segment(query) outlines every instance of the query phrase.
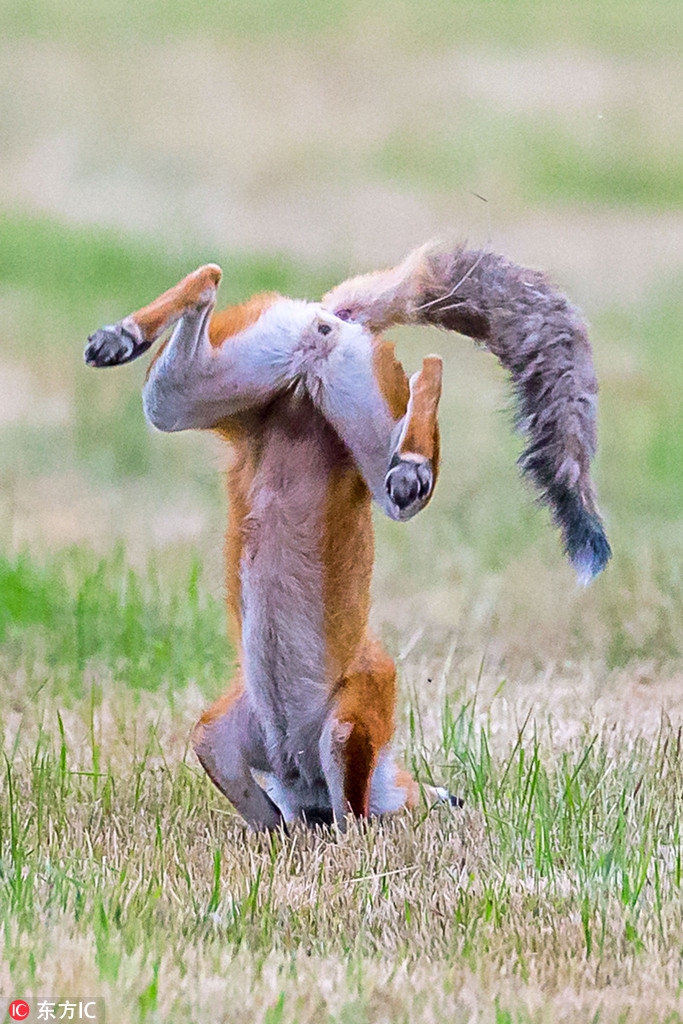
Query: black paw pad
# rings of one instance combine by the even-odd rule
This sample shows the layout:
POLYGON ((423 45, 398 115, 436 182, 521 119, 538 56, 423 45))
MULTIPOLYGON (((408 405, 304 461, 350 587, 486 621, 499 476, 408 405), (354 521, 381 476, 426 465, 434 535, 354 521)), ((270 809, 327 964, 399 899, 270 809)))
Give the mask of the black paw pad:
POLYGON ((385 480, 385 486, 388 494, 394 504, 401 510, 405 510, 419 502, 423 502, 428 496, 432 488, 433 480, 430 464, 399 459, 390 469, 385 480))
POLYGON ((150 347, 150 342, 141 342, 127 328, 120 324, 103 327, 88 338, 88 343, 83 357, 88 366, 103 367, 118 365, 131 361, 150 347))

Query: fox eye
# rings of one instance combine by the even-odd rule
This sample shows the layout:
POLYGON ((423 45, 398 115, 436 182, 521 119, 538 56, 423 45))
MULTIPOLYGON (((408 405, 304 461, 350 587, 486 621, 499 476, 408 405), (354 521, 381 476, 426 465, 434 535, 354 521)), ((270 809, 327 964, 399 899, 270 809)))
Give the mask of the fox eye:
POLYGON ((331 326, 325 323, 319 323, 317 329, 319 334, 324 336, 328 335, 331 331, 331 326))

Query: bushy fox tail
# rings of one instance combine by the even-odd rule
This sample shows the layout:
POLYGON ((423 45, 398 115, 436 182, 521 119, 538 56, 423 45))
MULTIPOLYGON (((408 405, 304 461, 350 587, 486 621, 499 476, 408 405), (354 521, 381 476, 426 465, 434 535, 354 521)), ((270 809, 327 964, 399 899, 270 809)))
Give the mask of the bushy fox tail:
POLYGON ((527 445, 519 461, 522 471, 533 480, 561 532, 565 549, 581 583, 587 583, 604 569, 612 553, 596 505, 589 467, 596 450, 596 413, 597 385, 586 328, 581 316, 539 271, 524 268, 492 252, 458 247, 451 249, 431 244, 413 252, 396 268, 348 280, 327 294, 323 303, 343 318, 361 321, 374 333, 397 323, 430 324, 469 336, 487 347, 510 373, 516 399, 518 427, 527 436, 527 445))

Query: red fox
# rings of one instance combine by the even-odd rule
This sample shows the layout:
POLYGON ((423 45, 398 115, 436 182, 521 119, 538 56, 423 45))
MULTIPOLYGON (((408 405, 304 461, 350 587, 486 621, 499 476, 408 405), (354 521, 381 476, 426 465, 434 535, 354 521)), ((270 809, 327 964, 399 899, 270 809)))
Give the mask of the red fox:
POLYGON ((392 520, 408 520, 429 503, 439 472, 438 406, 442 383, 442 359, 432 354, 409 380, 382 331, 396 324, 431 324, 470 336, 493 352, 510 373, 517 400, 519 425, 529 441, 520 463, 550 509, 581 583, 603 570, 611 554, 595 502, 589 467, 595 449, 596 383, 586 330, 578 314, 538 271, 524 269, 491 252, 427 245, 410 254, 398 267, 345 281, 316 303, 265 293, 219 313, 214 310, 221 269, 204 265, 147 306, 90 336, 84 359, 93 367, 115 366, 137 358, 171 325, 175 329, 153 358, 142 394, 147 419, 161 431, 213 429, 234 447, 235 461, 229 472, 229 516, 226 541, 227 599, 242 668, 228 692, 204 713, 193 734, 195 752, 211 779, 253 829, 272 829, 296 819, 345 827, 347 813, 362 818, 417 805, 422 790, 429 801, 452 799, 444 788, 421 786, 397 764, 391 746, 395 723, 396 679, 394 663, 368 628, 370 580, 374 561, 371 498, 392 520))

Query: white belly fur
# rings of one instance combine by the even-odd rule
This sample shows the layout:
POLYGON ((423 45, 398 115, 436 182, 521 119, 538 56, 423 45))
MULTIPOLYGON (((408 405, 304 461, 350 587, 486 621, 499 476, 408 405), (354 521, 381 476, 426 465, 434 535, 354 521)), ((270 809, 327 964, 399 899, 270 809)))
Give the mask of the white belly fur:
MULTIPOLYGON (((289 789, 294 788, 302 806, 325 799, 318 744, 328 710, 329 692, 326 673, 321 545, 332 446, 339 444, 317 413, 307 403, 300 413, 305 416, 306 430, 291 429, 292 424, 277 418, 275 425, 264 432, 264 447, 251 492, 251 510, 245 523, 245 540, 241 569, 243 665, 247 694, 263 729, 273 774, 289 789)), ((297 398, 286 399, 297 416, 297 398)))

